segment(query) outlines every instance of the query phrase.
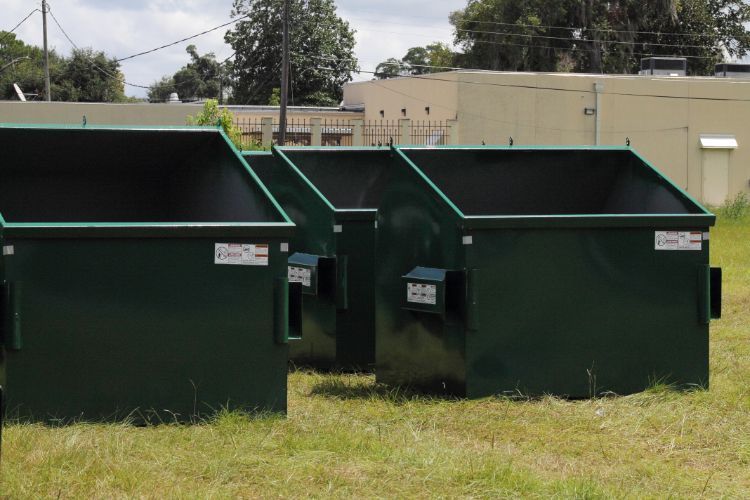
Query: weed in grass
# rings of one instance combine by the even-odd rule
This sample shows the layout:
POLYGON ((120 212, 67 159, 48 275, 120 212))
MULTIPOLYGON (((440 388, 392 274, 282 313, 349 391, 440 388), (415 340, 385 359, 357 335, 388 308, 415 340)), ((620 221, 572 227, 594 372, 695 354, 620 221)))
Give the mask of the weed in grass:
POLYGON ((747 214, 750 207, 750 202, 744 192, 739 192, 734 198, 728 199, 723 206, 719 208, 719 214, 724 217, 735 220, 743 218, 747 214))

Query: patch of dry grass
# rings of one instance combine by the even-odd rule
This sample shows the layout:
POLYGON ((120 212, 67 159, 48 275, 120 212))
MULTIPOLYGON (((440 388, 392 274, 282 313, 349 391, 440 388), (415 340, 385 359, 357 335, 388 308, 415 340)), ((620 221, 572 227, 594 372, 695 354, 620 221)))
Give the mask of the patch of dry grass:
POLYGON ((5 431, 0 497, 16 498, 39 497, 245 497, 300 496, 423 497, 429 496, 690 497, 750 497, 750 327, 750 219, 722 221, 712 233, 712 260, 724 269, 724 318, 711 324, 711 390, 680 393, 663 386, 632 396, 571 402, 551 397, 529 401, 494 398, 472 401, 430 398, 375 385, 373 377, 364 375, 326 375, 302 371, 290 374, 289 417, 252 417, 234 413, 221 414, 211 421, 194 426, 166 425, 138 428, 125 425, 81 424, 55 428, 40 425, 12 424, 5 431))

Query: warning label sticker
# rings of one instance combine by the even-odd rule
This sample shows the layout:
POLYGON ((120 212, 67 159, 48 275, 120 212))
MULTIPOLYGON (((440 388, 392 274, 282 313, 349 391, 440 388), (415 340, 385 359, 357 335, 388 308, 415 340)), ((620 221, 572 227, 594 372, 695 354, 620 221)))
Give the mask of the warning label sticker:
POLYGON ((214 260, 215 264, 237 265, 260 266, 268 266, 269 262, 269 244, 250 244, 228 243, 215 243, 214 260))
POLYGON ((655 250, 695 250, 700 251, 702 248, 703 232, 665 231, 655 231, 655 250))
POLYGON ((305 287, 311 287, 311 269, 294 266, 288 266, 288 282, 297 282, 301 283, 305 287))
POLYGON ((407 283, 407 302, 436 305, 437 295, 437 286, 435 285, 416 283, 407 283))

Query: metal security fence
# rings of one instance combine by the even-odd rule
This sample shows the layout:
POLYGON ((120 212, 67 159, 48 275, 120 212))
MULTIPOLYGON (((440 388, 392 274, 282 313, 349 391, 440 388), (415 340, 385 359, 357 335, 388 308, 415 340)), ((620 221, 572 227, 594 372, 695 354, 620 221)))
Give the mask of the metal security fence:
POLYGON ((412 121, 410 128, 410 144, 419 145, 426 145, 435 146, 448 144, 448 140, 450 132, 449 127, 446 122, 426 121, 412 121))
MULTIPOLYGON (((286 145, 293 146, 387 146, 391 144, 442 145, 454 143, 456 137, 451 138, 451 134, 456 134, 452 124, 445 121, 379 120, 304 118, 294 118, 287 120, 286 145)), ((261 144, 267 147, 278 142, 279 129, 278 117, 237 117, 234 124, 242 131, 243 144, 247 146, 261 144)))
POLYGON ((235 124, 241 131, 243 145, 248 146, 256 144, 261 144, 263 139, 262 134, 262 119, 259 117, 239 117, 235 119, 235 124))
POLYGON ((354 146, 354 128, 350 120, 323 120, 321 134, 321 146, 354 146))
POLYGON ((363 145, 370 146, 380 146, 398 143, 401 133, 401 129, 399 121, 395 120, 369 120, 364 123, 363 130, 363 145))
MULTIPOLYGON (((312 133, 310 125, 305 119, 287 119, 286 140, 286 146, 308 146, 312 145, 312 133)), ((273 123, 273 140, 274 144, 278 144, 279 130, 279 123, 273 123)))

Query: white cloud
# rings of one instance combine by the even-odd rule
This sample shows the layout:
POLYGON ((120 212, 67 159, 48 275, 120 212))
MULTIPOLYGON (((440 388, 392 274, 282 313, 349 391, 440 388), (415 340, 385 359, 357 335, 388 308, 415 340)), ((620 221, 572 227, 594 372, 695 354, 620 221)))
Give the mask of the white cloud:
MULTIPOLYGON (((180 39, 228 21, 232 4, 230 0, 50 0, 52 12, 76 44, 105 51, 108 56, 123 57, 180 39)), ((372 71, 378 63, 390 57, 402 57, 408 48, 436 41, 451 42, 452 31, 448 21, 449 12, 464 7, 467 0, 395 1, 365 2, 361 0, 337 0, 339 15, 348 21, 357 32, 357 45, 355 50, 362 69, 372 71)), ((184 48, 190 43, 196 44, 200 53, 214 52, 220 60, 233 52, 223 39, 226 29, 222 28, 191 41, 121 63, 127 82, 148 85, 164 75, 173 73, 188 61, 184 48)), ((10 29, 39 3, 25 0, 3 0, 0 29, 10 29)), ((42 17, 38 12, 17 30, 18 37, 29 44, 42 45, 42 17)), ((48 21, 49 45, 61 53, 69 54, 71 47, 50 17, 48 21)), ((145 90, 126 86, 127 95, 145 96, 145 90)), ((363 74, 357 79, 370 79, 370 74, 363 74)))

